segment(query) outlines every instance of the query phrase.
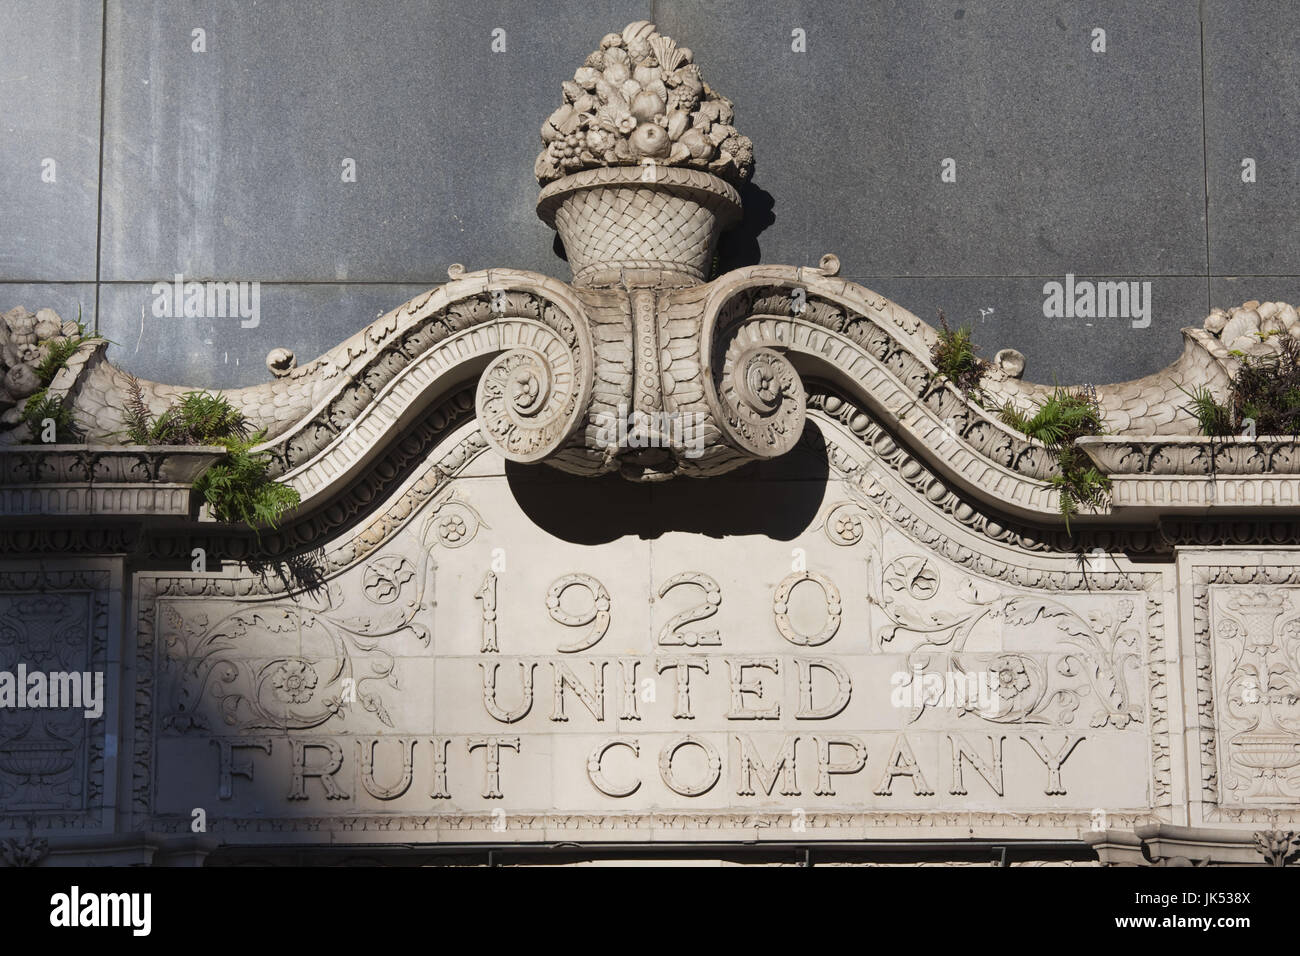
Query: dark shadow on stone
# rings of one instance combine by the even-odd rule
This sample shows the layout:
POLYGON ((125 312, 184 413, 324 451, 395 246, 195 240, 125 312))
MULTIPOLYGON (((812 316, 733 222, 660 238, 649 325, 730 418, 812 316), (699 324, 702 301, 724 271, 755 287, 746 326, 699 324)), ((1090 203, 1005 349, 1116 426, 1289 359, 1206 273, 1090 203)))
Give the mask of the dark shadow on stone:
POLYGON ((775 223, 774 207, 775 201, 773 196, 752 182, 747 182, 739 190, 744 208, 742 220, 720 238, 717 252, 718 260, 717 274, 721 275, 738 268, 759 264, 761 260, 761 250, 758 238, 760 233, 775 223))
POLYGON ((304 593, 317 596, 325 591, 326 573, 323 547, 309 551, 273 558, 249 557, 246 561, 249 570, 258 575, 265 584, 272 576, 279 581, 282 588, 294 599, 304 593))
POLYGON ((597 545, 632 536, 651 540, 671 531, 692 532, 720 538, 736 535, 760 535, 777 540, 791 540, 807 530, 817 516, 825 497, 829 471, 824 438, 814 422, 809 421, 797 448, 779 460, 749 465, 722 476, 698 479, 681 477, 661 482, 637 483, 613 474, 594 479, 568 475, 546 465, 506 464, 506 479, 518 505, 536 526, 560 539, 576 544, 597 545))
POLYGON ((567 253, 558 231, 553 237, 553 251, 558 258, 567 263, 568 262, 567 253))

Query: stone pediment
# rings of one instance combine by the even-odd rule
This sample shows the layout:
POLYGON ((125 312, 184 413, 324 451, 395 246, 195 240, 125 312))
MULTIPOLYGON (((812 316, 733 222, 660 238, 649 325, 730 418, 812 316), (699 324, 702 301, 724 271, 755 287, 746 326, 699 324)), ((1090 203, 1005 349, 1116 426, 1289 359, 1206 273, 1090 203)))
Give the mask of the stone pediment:
MULTIPOLYGON (((752 174, 754 146, 735 129, 732 105, 704 82, 691 54, 644 22, 610 35, 564 85, 562 104, 543 126, 538 215, 559 231, 573 271, 572 283, 513 269, 452 270, 449 282, 393 310, 324 355, 303 366, 284 348, 267 357, 274 381, 225 393, 257 426, 266 428, 276 474, 300 492, 305 511, 322 505, 374 462, 424 410, 468 381, 476 381, 475 412, 487 441, 511 462, 545 464, 576 475, 616 473, 635 481, 714 476, 789 452, 804 427, 809 382, 827 382, 859 400, 938 474, 991 506, 1023 520, 1056 521, 1055 457, 986 410, 1007 402, 1026 407, 1051 389, 1021 381, 1017 356, 997 365, 984 384, 991 403, 977 404, 935 373, 929 358, 936 331, 900 305, 840 277, 834 254, 813 265, 747 267, 709 278, 719 234, 740 217, 740 186, 752 174)), ((1083 444, 1122 486, 1108 511, 1083 520, 1130 522, 1203 506, 1208 502, 1290 508, 1300 501, 1300 465, 1250 442, 1246 457, 1262 465, 1236 474, 1228 488, 1207 479, 1184 389, 1224 386, 1239 360, 1229 346, 1269 347, 1251 336, 1248 319, 1216 313, 1201 328, 1184 330, 1184 354, 1167 369, 1137 381, 1095 387, 1113 439, 1083 444), (1116 457, 1115 448, 1127 441, 1161 449, 1116 457), (1160 467, 1131 468, 1143 454, 1156 454, 1160 467)), ((85 346, 50 389, 68 398, 89 441, 113 441, 121 432, 127 379, 94 344, 85 346)), ((1277 303, 1247 303, 1255 327, 1300 332, 1294 308, 1277 303)), ((145 394, 156 411, 186 389, 145 382, 145 394)), ((12 443, 25 428, 0 435, 12 443)))

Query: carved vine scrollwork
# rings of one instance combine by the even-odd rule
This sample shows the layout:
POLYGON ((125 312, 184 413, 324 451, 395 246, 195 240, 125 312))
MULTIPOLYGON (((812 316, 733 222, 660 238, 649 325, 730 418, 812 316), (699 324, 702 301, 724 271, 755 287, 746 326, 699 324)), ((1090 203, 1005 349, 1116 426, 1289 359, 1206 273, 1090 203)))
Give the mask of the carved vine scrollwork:
POLYGON ((266 729, 306 729, 322 725, 335 716, 345 716, 349 704, 356 703, 388 726, 393 726, 382 688, 397 688, 396 658, 382 640, 406 631, 427 646, 431 635, 416 615, 429 606, 424 598, 430 575, 428 555, 416 565, 402 556, 385 555, 368 562, 361 571, 361 591, 369 607, 350 607, 338 582, 331 582, 319 607, 288 601, 241 606, 212 620, 202 610, 188 619, 164 603, 162 634, 167 656, 160 663, 160 676, 169 690, 161 727, 173 731, 209 730, 214 708, 223 723, 244 732, 266 729), (294 654, 276 654, 266 649, 288 645, 296 649, 294 654))
MULTIPOLYGON (((886 301, 860 301, 836 292, 819 275, 800 276, 793 270, 779 281, 753 279, 751 285, 724 287, 704 321, 702 354, 709 359, 719 416, 733 428, 745 421, 746 404, 736 404, 727 392, 741 392, 740 382, 751 369, 740 361, 762 350, 780 350, 783 361, 798 360, 805 374, 812 363, 825 368, 832 378, 848 378, 900 415, 906 412, 919 441, 934 442, 925 435, 940 428, 962 457, 971 454, 979 469, 1005 469, 1024 479, 1026 490, 1052 478, 1057 469, 1054 459, 1040 446, 1012 432, 935 376, 923 357, 899 339, 894 312, 886 301)), ((788 365, 795 382, 800 381, 793 364, 788 365)))
MULTIPOLYGON (((1097 728, 1110 726, 1121 730, 1144 719, 1143 704, 1129 677, 1141 672, 1142 638, 1133 598, 1121 597, 1111 610, 1092 610, 1086 616, 1058 601, 1027 594, 1009 594, 968 577, 944 600, 936 600, 943 589, 939 564, 923 556, 906 554, 891 561, 883 570, 881 608, 889 622, 881 636, 883 645, 904 640, 912 645, 907 659, 913 679, 931 669, 962 674, 979 671, 996 677, 994 704, 986 709, 973 700, 961 704, 962 711, 996 723, 1073 724, 1077 710, 1087 701, 1095 703, 1088 724, 1097 728), (988 656, 969 650, 974 634, 991 632, 999 623, 1027 629, 1049 622, 1063 637, 1043 655, 1008 651, 988 656)), ((931 703, 922 695, 915 696, 919 701, 909 719, 917 720, 931 703)))
POLYGON ((421 537, 428 548, 438 545, 451 549, 461 548, 471 542, 482 528, 490 528, 476 509, 452 494, 434 507, 422 527, 421 537))
POLYGON ((576 300, 558 283, 532 274, 510 273, 505 281, 516 287, 482 290, 480 280, 465 279, 411 301, 387 326, 374 328, 357 350, 330 358, 330 367, 319 372, 321 382, 332 385, 346 368, 346 381, 310 416, 265 446, 272 457, 272 473, 278 477, 306 467, 329 451, 351 425, 381 406, 375 398, 424 362, 440 369, 489 346, 486 339, 476 344, 465 336, 481 335, 495 323, 491 351, 509 351, 517 347, 545 355, 554 383, 563 394, 572 386, 575 406, 586 407, 594 365, 589 331, 576 300), (477 287, 477 292, 456 292, 477 287))

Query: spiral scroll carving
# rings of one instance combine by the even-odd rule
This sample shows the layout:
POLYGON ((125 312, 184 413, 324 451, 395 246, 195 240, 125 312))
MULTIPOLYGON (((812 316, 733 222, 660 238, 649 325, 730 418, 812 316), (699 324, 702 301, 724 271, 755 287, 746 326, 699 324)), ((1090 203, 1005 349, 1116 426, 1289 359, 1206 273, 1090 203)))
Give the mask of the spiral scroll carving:
POLYGON ((573 355, 556 340, 555 347, 545 351, 523 346, 505 352, 492 361, 480 378, 476 398, 476 406, 482 432, 489 444, 509 460, 524 463, 536 462, 553 454, 575 430, 582 409, 579 402, 579 381, 573 355))
POLYGON ((718 394, 728 437, 745 451, 758 458, 775 458, 791 450, 800 439, 805 421, 806 397, 802 381, 792 364, 773 349, 761 346, 744 347, 734 341, 727 353, 718 384, 718 394))

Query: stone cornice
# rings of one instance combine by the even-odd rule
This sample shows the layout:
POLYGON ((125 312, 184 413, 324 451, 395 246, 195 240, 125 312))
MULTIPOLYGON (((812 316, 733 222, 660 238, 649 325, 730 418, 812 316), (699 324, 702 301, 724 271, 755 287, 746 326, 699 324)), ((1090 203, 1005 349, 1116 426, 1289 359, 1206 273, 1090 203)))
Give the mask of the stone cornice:
POLYGON ((13 445, 0 448, 0 516, 66 515, 191 517, 191 486, 201 473, 225 454, 225 448, 202 446, 120 446, 88 445, 13 445))
POLYGON ((1212 438, 1197 436, 1132 439, 1120 435, 1081 438, 1078 444, 1111 479, 1111 510, 1117 514, 1146 515, 1239 511, 1300 512, 1300 446, 1292 436, 1212 438))
MULTIPOLYGON (((565 424, 531 454, 575 472, 600 473, 613 461, 593 440, 626 394, 603 369, 616 359, 616 374, 629 377, 620 355, 634 346, 631 295, 627 289, 579 290, 537 274, 508 269, 463 274, 395 309, 330 353, 278 382, 227 393, 259 425, 296 401, 304 409, 262 447, 274 457, 273 471, 301 492, 305 510, 325 503, 379 457, 425 409, 483 374, 484 364, 521 348, 565 366, 573 387, 556 410, 565 424), (313 396, 310 408, 292 394, 313 396)), ((1048 484, 1057 466, 1046 449, 1021 435, 936 376, 927 354, 936 334, 926 323, 881 295, 815 267, 757 266, 731 272, 704 286, 661 290, 653 296, 669 327, 682 314, 695 344, 680 362, 670 359, 662 370, 678 384, 693 375, 703 392, 669 394, 663 404, 699 417, 709 438, 700 462, 681 462, 687 473, 708 474, 728 470, 761 450, 762 440, 745 448, 746 410, 735 403, 736 358, 742 353, 781 356, 796 374, 825 379, 870 410, 937 474, 993 507, 1023 520, 1054 525, 1059 520, 1056 494, 1048 484)), ((1080 442, 1114 483, 1111 514, 1081 516, 1082 521, 1149 520, 1157 514, 1221 507, 1235 509, 1292 509, 1300 499, 1299 454, 1290 439, 1205 439, 1193 436, 1115 435, 1080 442)), ((1221 366, 1216 337, 1200 329, 1186 329, 1187 351, 1175 366, 1144 381, 1145 397, 1131 397, 1132 383, 1097 389, 1102 403, 1152 414, 1163 408, 1169 421, 1185 396, 1177 390, 1175 368, 1221 366)), ((60 373, 59 385, 80 410, 123 404, 124 376, 103 358, 103 343, 89 343, 76 367, 60 373)), ((994 375, 987 388, 995 400, 1032 397, 1045 388, 994 375)), ((82 507, 70 500, 58 505, 25 492, 10 502, 14 510, 82 507)), ((20 460, 49 455, 71 463, 65 448, 25 447, 20 460)), ((146 384, 158 404, 180 390, 146 384)), ((183 506, 178 500, 154 507, 170 514, 183 506)), ((9 469, 0 482, 17 485, 16 473, 9 469)), ((111 511, 116 505, 106 500, 93 508, 111 511)))

